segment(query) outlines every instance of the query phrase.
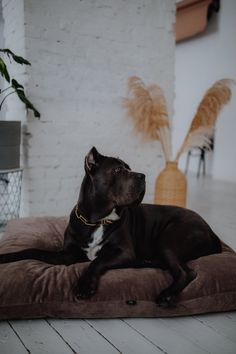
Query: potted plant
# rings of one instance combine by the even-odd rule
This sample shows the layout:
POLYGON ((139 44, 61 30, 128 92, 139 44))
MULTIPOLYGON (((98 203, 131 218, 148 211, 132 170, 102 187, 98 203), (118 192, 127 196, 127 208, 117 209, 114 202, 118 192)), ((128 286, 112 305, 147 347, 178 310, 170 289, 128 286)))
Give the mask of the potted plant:
MULTIPOLYGON (((20 164, 20 152, 21 130, 21 121, 12 121, 0 120, 0 170, 8 170, 15 169, 19 168, 20 164)), ((28 61, 22 57, 15 54, 9 49, 0 49, 0 74, 7 84, 5 88, 0 91, 0 110, 2 110, 2 107, 7 97, 15 93, 18 97, 24 104, 26 108, 33 111, 35 117, 39 118, 40 114, 35 108, 25 94, 24 87, 15 79, 10 76, 4 57, 7 56, 10 61, 12 60, 16 63, 22 65, 31 65, 29 61, 28 61)))

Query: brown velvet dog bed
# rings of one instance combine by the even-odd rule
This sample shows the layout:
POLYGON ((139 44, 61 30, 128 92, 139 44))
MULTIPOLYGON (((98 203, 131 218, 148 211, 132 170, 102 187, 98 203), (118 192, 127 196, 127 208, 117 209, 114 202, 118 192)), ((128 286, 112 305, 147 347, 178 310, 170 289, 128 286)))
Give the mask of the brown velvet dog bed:
MULTIPOLYGON (((178 297, 175 306, 167 308, 158 307, 155 302, 156 296, 171 283, 172 279, 168 271, 157 269, 124 269, 110 270, 102 277, 98 291, 90 300, 77 300, 72 289, 87 263, 76 264, 68 266, 56 265, 51 265, 35 260, 27 260, 4 264, 0 264, 0 319, 15 319, 52 317, 57 318, 103 318, 126 317, 158 317, 197 314, 208 312, 228 311, 236 309, 236 255, 233 250, 223 244, 223 253, 203 257, 189 263, 190 267, 197 272, 197 278, 187 286, 178 297)), ((63 233, 67 222, 67 218, 27 218, 11 221, 8 225, 5 234, 0 242, 0 253, 7 253, 33 247, 51 250, 57 250, 61 248, 63 240, 63 233)))

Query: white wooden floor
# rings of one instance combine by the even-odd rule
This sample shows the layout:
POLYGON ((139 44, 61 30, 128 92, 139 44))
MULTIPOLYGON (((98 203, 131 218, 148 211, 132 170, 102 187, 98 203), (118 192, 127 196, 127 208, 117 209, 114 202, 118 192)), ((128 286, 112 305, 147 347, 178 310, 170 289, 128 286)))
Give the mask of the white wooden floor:
MULTIPOLYGON (((229 313, 161 319, 82 320, 38 320, 16 321, 0 321, 0 354, 24 354, 28 353, 37 354, 67 354, 71 353, 88 354, 111 354, 115 353, 132 354, 150 354, 154 353, 183 354, 212 353, 224 354, 229 353, 236 354, 236 312, 227 312, 229 313)), ((213 181, 208 178, 198 180, 194 177, 189 179, 189 200, 188 207, 194 209, 204 217, 223 240, 236 249, 236 184, 213 181)))

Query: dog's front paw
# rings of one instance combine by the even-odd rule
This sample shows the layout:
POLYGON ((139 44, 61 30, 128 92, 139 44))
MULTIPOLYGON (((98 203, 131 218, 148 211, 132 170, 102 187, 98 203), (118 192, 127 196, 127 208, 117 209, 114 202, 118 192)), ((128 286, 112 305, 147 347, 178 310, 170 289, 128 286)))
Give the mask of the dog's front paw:
POLYGON ((98 282, 96 278, 92 276, 88 275, 87 276, 86 273, 80 277, 78 282, 75 288, 75 293, 77 298, 80 299, 87 299, 91 297, 95 294, 98 287, 98 282))
POLYGON ((175 297, 168 292, 170 291, 164 291, 166 290, 162 291, 159 295, 156 300, 157 305, 164 308, 169 307, 173 305, 174 299, 175 297))

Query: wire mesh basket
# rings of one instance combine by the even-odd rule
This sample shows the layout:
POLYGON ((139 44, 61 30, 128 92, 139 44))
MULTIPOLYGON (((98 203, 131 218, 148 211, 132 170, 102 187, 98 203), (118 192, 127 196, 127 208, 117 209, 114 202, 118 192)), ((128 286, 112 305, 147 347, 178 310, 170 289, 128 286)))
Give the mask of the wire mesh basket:
POLYGON ((23 170, 21 169, 14 170, 5 170, 7 171, 0 170, 0 230, 4 229, 8 221, 14 218, 18 218, 19 216, 20 208, 21 190, 23 170))

